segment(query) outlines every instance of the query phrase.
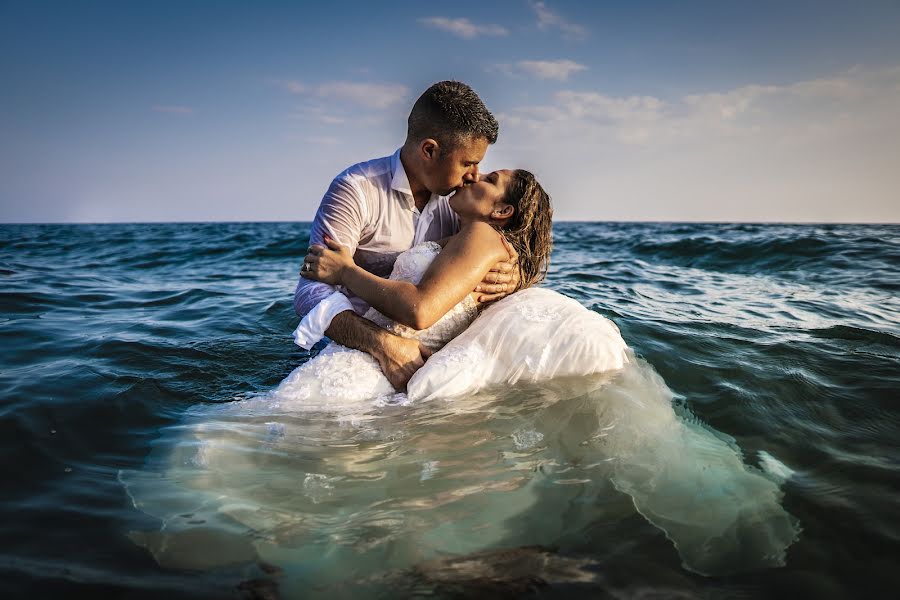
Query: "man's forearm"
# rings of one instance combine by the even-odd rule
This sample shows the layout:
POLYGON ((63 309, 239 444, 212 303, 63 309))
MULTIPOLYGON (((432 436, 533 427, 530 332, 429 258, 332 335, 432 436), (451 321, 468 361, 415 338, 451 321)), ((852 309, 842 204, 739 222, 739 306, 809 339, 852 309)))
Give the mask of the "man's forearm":
POLYGON ((331 339, 344 346, 364 351, 379 360, 379 353, 382 348, 384 337, 387 332, 370 321, 358 315, 352 311, 342 311, 334 317, 325 333, 331 339))
POLYGON ((412 376, 423 364, 430 352, 419 344, 418 340, 399 337, 381 328, 351 311, 344 311, 335 316, 326 333, 333 340, 345 346, 368 353, 378 362, 384 374, 395 389, 403 391, 412 376))

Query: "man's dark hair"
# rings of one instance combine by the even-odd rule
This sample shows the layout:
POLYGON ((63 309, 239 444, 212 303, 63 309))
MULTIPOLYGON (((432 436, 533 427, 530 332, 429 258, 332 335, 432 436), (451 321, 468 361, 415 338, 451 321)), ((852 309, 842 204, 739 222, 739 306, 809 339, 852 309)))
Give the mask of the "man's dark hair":
POLYGON ((408 119, 408 129, 407 140, 417 142, 423 139, 430 138, 437 140, 440 145, 453 149, 468 139, 483 137, 491 144, 496 143, 499 127, 497 121, 476 93, 466 84, 456 81, 442 81, 431 86, 420 96, 413 106, 408 119))

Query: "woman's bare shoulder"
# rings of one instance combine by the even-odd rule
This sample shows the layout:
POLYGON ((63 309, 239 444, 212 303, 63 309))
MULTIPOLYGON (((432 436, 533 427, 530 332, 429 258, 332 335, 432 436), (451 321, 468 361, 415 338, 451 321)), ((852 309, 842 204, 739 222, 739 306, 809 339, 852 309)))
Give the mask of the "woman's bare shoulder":
POLYGON ((476 249, 480 252, 488 252, 495 254, 499 257, 507 257, 507 252, 502 240, 502 234, 493 227, 487 223, 479 221, 475 221, 462 226, 457 236, 459 243, 467 248, 476 249))

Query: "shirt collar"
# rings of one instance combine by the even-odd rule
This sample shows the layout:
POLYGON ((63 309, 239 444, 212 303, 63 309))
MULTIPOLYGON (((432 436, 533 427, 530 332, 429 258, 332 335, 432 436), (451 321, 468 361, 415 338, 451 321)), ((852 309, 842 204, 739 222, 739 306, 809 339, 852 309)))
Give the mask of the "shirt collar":
POLYGON ((414 207, 414 199, 406 172, 400 159, 400 148, 391 157, 391 170, 392 174, 391 189, 400 193, 408 208, 414 207))

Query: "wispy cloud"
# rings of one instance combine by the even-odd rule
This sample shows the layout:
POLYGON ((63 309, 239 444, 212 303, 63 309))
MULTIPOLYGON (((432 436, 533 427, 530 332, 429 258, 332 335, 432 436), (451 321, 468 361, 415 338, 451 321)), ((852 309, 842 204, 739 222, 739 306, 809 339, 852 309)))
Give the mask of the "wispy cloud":
POLYGON ((307 136, 302 139, 311 144, 317 145, 332 146, 338 144, 339 140, 337 138, 328 136, 307 136))
POLYGON ((315 121, 327 125, 337 125, 346 123, 349 120, 345 112, 330 110, 324 106, 314 105, 295 106, 295 112, 288 114, 289 118, 307 121, 315 121))
POLYGON ((666 100, 652 96, 615 96, 596 91, 563 90, 553 94, 551 103, 518 107, 504 115, 508 124, 522 126, 536 134, 566 132, 562 137, 577 132, 597 134, 598 139, 613 140, 627 144, 660 146, 692 140, 710 140, 714 137, 765 138, 778 143, 789 143, 851 132, 883 130, 888 123, 900 123, 900 67, 876 70, 852 69, 834 76, 781 85, 751 84, 727 90, 692 94, 666 100))
POLYGON ((508 30, 504 27, 492 24, 486 25, 481 25, 473 23, 467 18, 429 17, 417 19, 420 23, 426 26, 444 31, 465 39, 472 39, 479 36, 504 36, 508 35, 508 30))
POLYGON ((152 111, 160 113, 170 114, 184 116, 193 114, 194 110, 190 107, 178 105, 153 105, 151 108, 152 111))
POLYGON ((538 27, 543 30, 548 29, 557 29, 563 33, 563 35, 571 39, 580 40, 587 37, 587 29, 580 25, 569 21, 548 7, 545 2, 539 1, 531 2, 531 6, 535 13, 538 19, 538 27))
POLYGON ((538 136, 548 136, 560 131, 566 131, 566 135, 580 134, 585 136, 598 135, 599 139, 614 140, 627 144, 644 144, 660 135, 660 122, 667 116, 668 105, 660 99, 650 96, 616 97, 594 92, 561 91, 554 95, 552 104, 519 107, 505 117, 505 123, 515 126, 522 126, 538 136))
POLYGON ((610 218, 630 219, 651 216, 665 220, 786 220, 815 221, 880 220, 898 214, 895 205, 900 173, 893 165, 900 164, 900 66, 875 69, 853 69, 828 76, 779 85, 756 84, 671 97, 609 94, 599 90, 566 90, 555 93, 548 102, 518 107, 497 115, 504 133, 505 161, 538 167, 554 176, 546 181, 555 198, 602 198, 610 218), (559 148, 560 154, 548 153, 546 148, 559 148))
POLYGON ((297 81, 284 81, 280 83, 289 91, 295 94, 301 94, 307 91, 308 87, 297 81))
POLYGON ((405 101, 409 93, 409 89, 405 86, 400 84, 380 83, 369 83, 345 81, 331 81, 313 85, 309 85, 293 80, 280 80, 276 82, 293 94, 308 96, 330 101, 350 104, 361 107, 373 109, 385 109, 405 101))
POLYGON ((360 83, 343 81, 334 81, 317 85, 316 94, 322 98, 343 101, 372 108, 383 109, 404 101, 410 90, 406 86, 398 84, 360 83))
POLYGON ((588 67, 571 60, 565 59, 558 60, 518 61, 514 66, 520 71, 528 75, 541 79, 563 81, 567 80, 571 74, 586 70, 588 67))

